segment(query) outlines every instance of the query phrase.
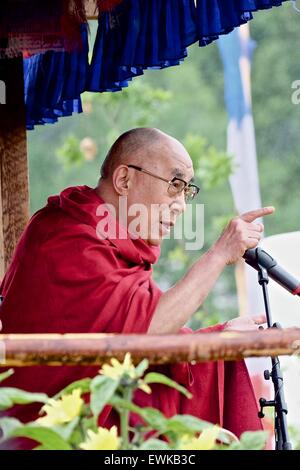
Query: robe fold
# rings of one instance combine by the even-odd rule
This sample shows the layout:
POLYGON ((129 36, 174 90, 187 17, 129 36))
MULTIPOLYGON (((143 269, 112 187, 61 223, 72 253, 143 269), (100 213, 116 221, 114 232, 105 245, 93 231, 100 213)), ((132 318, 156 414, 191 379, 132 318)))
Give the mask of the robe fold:
MULTIPOLYGON (((105 203, 92 188, 83 186, 68 188, 59 195, 50 197, 47 205, 32 217, 17 246, 10 266, 2 282, 0 290, 4 299, 0 315, 3 325, 3 333, 146 333, 162 292, 152 279, 152 265, 159 259, 160 249, 140 239, 108 237, 98 225, 103 218, 112 224, 117 222, 107 212, 99 211, 99 207, 105 203)), ((182 384, 194 395, 190 401, 175 390, 165 386, 156 384, 152 386, 153 393, 149 396, 139 389, 135 395, 135 402, 141 406, 153 406, 160 410, 168 417, 180 413, 187 413, 223 426, 238 435, 247 430, 262 430, 261 422, 257 416, 257 405, 249 376, 244 361, 228 362, 219 361, 195 364, 183 363, 152 367, 182 384)), ((5 381, 5 385, 53 395, 71 382, 84 377, 96 375, 100 367, 66 366, 57 367, 43 366, 15 368, 15 374, 5 381)), ((33 405, 15 407, 8 413, 26 422, 36 418, 38 407, 33 405)), ((116 413, 107 405, 100 416, 99 425, 109 427, 116 422, 116 413)), ((182 328, 179 334, 202 334, 208 331, 222 331, 223 325, 193 332, 187 328, 182 328)), ((118 225, 118 234, 123 233, 125 229, 118 225)), ((133 414, 131 418, 133 424, 138 420, 133 414)))

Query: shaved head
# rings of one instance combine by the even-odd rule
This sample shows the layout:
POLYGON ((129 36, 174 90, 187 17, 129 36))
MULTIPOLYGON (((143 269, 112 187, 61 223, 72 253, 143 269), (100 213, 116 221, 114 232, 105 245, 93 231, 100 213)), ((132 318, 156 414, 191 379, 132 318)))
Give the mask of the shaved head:
POLYGON ((127 228, 134 222, 138 204, 140 212, 144 217, 139 226, 143 234, 142 238, 151 244, 157 245, 161 243, 163 237, 175 223, 177 218, 186 208, 185 193, 183 189, 177 193, 171 185, 174 178, 180 179, 187 184, 193 179, 194 173, 192 160, 184 147, 179 141, 157 129, 151 128, 138 128, 129 131, 120 136, 110 149, 101 168, 101 176, 96 189, 97 193, 103 201, 112 205, 116 210, 116 216, 127 228), (123 206, 124 198, 126 198, 126 207, 123 206), (127 218, 123 220, 124 213, 127 218))
MULTIPOLYGON (((178 153, 184 154, 190 159, 186 151, 181 143, 172 137, 155 128, 137 128, 126 132, 119 137, 110 149, 105 159, 101 169, 101 179, 107 179, 111 177, 114 171, 120 165, 125 164, 130 164, 141 165, 148 161, 155 165, 157 159, 164 155, 171 153, 175 156, 178 153)), ((174 162, 176 166, 176 158, 174 162)))

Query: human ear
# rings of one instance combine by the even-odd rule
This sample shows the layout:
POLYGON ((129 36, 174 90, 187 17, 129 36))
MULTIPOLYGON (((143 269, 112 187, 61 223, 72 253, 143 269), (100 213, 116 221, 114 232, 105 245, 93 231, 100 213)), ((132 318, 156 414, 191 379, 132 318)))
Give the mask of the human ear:
POLYGON ((112 181, 115 191, 121 196, 127 196, 130 185, 130 179, 129 170, 127 166, 123 165, 117 167, 113 173, 112 181))

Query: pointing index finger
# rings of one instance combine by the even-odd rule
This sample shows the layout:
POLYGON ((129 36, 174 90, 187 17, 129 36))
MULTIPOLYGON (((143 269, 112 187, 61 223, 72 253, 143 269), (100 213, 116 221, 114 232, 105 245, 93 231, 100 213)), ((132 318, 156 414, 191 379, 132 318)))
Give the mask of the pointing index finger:
POLYGON ((255 219, 269 215, 274 213, 275 209, 274 207, 270 206, 271 207, 266 207, 248 212, 241 215, 240 218, 246 222, 252 223, 255 219))

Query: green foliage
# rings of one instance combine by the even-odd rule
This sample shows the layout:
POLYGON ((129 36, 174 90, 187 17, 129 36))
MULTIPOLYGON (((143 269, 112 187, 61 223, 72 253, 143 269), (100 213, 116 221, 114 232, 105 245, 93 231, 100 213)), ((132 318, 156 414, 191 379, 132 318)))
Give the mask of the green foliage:
POLYGON ((142 377, 147 369, 149 365, 149 361, 146 359, 145 359, 139 363, 135 368, 135 373, 137 377, 142 377))
POLYGON ((4 387, 0 387, 0 410, 7 410, 15 404, 27 404, 37 402, 42 403, 46 403, 48 399, 47 395, 40 393, 32 393, 17 389, 18 388, 4 387))
POLYGON ((247 432, 243 433, 239 442, 235 442, 230 445, 229 450, 263 450, 268 436, 268 433, 265 431, 258 431, 256 432, 247 432))
POLYGON ((0 382, 4 381, 5 379, 10 377, 13 373, 13 369, 10 369, 0 374, 0 382))
MULTIPOLYGON (((133 401, 133 393, 138 387, 149 393, 148 384, 162 384, 177 390, 188 398, 192 395, 183 387, 167 377, 161 374, 150 372, 143 377, 148 365, 147 359, 134 368, 129 353, 122 364, 115 359, 111 359, 111 365, 104 365, 99 374, 91 380, 86 379, 72 383, 57 394, 55 399, 46 398, 46 405, 42 410, 47 414, 30 423, 24 424, 12 417, 0 419, 1 438, 0 443, 5 449, 5 443, 9 438, 20 437, 32 439, 38 443, 34 450, 70 450, 83 448, 96 450, 106 449, 115 450, 119 448, 137 450, 143 449, 164 450, 187 448, 192 448, 196 450, 221 448, 228 450, 263 449, 267 438, 267 433, 244 433, 239 441, 235 436, 224 429, 215 427, 210 423, 189 415, 176 415, 170 418, 165 417, 159 410, 149 407, 139 407, 133 401), (110 405, 119 413, 121 437, 117 436, 115 427, 108 430, 97 426, 98 417, 105 405, 110 405), (134 427, 130 426, 130 412, 140 417, 143 423, 134 427), (91 400, 85 404, 81 397, 89 390, 91 400), (83 391, 75 387, 79 385, 83 385, 83 391), (128 439, 131 431, 132 438, 128 439)), ((14 393, 14 397, 11 401, 11 407, 16 403, 30 403, 28 393, 18 389, 14 393)), ((40 394, 31 394, 32 400, 42 401, 40 394)))
POLYGON ((104 121, 102 125, 108 130, 102 137, 106 146, 110 147, 123 131, 123 122, 128 120, 127 128, 144 127, 155 125, 155 121, 158 115, 167 109, 172 97, 172 93, 159 87, 153 87, 147 84, 144 80, 134 82, 134 92, 131 88, 126 88, 120 93, 107 93, 101 94, 87 93, 83 94, 83 105, 89 108, 89 114, 98 116, 101 109, 101 117, 104 121))
POLYGON ((97 419, 102 410, 107 402, 111 399, 119 385, 119 381, 115 380, 111 380, 110 378, 103 376, 96 376, 91 383, 91 410, 96 419, 97 419))
POLYGON ((299 429, 298 429, 293 426, 289 426, 289 432, 294 450, 300 450, 300 433, 299 429))
POLYGON ((141 444, 139 448, 141 450, 169 450, 169 445, 165 442, 162 441, 158 439, 148 439, 141 444))
POLYGON ((187 327, 188 326, 194 330, 198 329, 200 326, 203 328, 212 326, 220 322, 220 317, 219 313, 210 311, 209 312, 204 310, 200 310, 196 312, 188 323, 187 327))
POLYGON ((203 431, 208 428, 210 424, 197 418, 193 416, 187 415, 176 415, 169 419, 166 425, 166 432, 170 433, 179 434, 183 434, 194 435, 195 433, 203 431))
POLYGON ((61 148, 57 149, 56 153, 59 159, 65 164, 66 168, 69 168, 75 165, 79 166, 83 164, 83 156, 80 150, 79 146, 80 142, 75 136, 70 134, 65 139, 63 144, 61 148))
POLYGON ((21 427, 22 427, 22 423, 18 420, 16 418, 6 417, 4 418, 0 418, 0 422, 1 436, 1 440, 4 441, 9 438, 11 437, 15 430, 21 427))
POLYGON ((195 135, 188 133, 183 142, 192 159, 196 174, 203 183, 204 189, 211 190, 224 183, 233 172, 233 166, 232 157, 223 152, 219 152, 214 146, 208 144, 207 139, 195 134, 195 135))
POLYGON ((61 397, 62 395, 71 394, 74 390, 79 389, 80 389, 82 393, 86 393, 89 392, 92 379, 88 378, 84 379, 81 379, 72 383, 59 392, 54 398, 56 399, 61 397))
POLYGON ((175 382, 164 375, 159 373, 157 373, 151 372, 153 373, 149 373, 145 376, 144 380, 146 384, 157 383, 161 384, 166 385, 177 390, 188 398, 192 398, 192 396, 186 389, 175 382))
POLYGON ((41 450, 72 450, 72 447, 56 432, 49 428, 45 428, 40 426, 28 425, 24 425, 14 430, 10 437, 26 437, 35 440, 41 444, 38 449, 41 450))

